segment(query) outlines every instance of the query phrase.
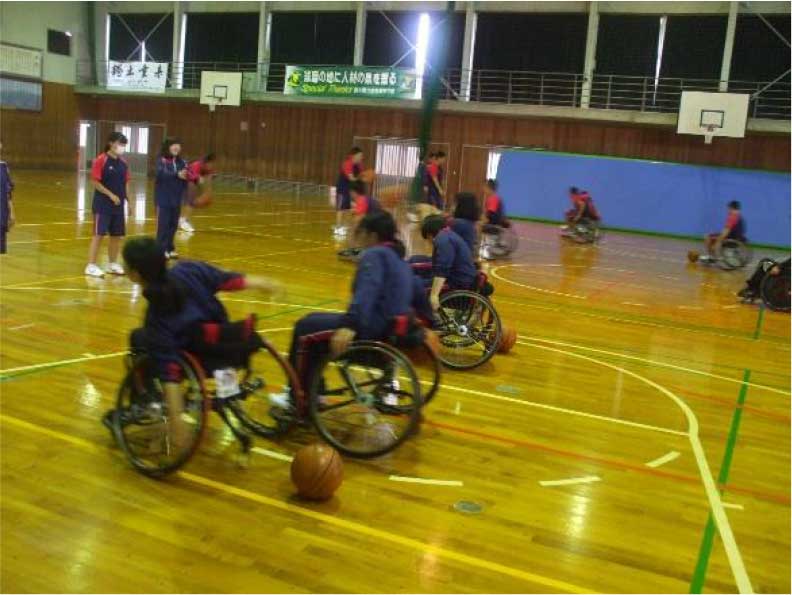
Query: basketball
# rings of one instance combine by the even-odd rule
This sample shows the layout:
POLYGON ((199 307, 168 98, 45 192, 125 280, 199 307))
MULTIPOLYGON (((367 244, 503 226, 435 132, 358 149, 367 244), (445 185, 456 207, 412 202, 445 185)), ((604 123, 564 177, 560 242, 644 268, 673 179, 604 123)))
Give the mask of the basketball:
POLYGON ((373 169, 368 169, 363 171, 360 175, 360 179, 367 184, 371 184, 375 179, 376 175, 373 169))
POLYGON ((291 479, 297 489, 297 493, 303 498, 311 500, 325 500, 330 499, 343 481, 343 463, 341 457, 337 451, 329 445, 314 443, 303 447, 296 454, 291 464, 291 479))
POLYGON ((193 204, 193 208, 204 208, 209 206, 212 202, 212 196, 210 192, 205 192, 196 198, 193 204))
POLYGON ((697 262, 700 256, 700 254, 696 251, 691 251, 693 250, 689 251, 687 255, 689 262, 693 263, 697 262))
POLYGON ((499 353, 505 354, 509 352, 512 348, 516 342, 517 336, 516 330, 513 328, 503 326, 502 331, 500 344, 498 349, 499 353))

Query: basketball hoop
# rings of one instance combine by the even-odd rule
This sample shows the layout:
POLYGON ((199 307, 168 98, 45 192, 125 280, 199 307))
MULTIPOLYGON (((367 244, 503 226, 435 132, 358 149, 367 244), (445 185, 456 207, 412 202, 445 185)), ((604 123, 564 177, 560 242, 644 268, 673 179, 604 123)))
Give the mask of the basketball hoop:
POLYGON ((221 96, 211 95, 207 95, 206 98, 208 101, 206 102, 209 108, 209 112, 214 112, 217 105, 222 104, 225 98, 221 96))
POLYGON ((714 125, 707 125, 705 130, 704 135, 705 144, 711 144, 715 134, 716 126, 714 125))

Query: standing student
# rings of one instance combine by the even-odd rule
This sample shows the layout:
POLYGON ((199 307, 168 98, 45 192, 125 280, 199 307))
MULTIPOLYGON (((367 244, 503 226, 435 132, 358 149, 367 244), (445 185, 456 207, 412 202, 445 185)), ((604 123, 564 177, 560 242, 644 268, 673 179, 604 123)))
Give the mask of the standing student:
POLYGON ((352 182, 358 181, 362 171, 363 151, 358 147, 352 147, 341 165, 336 186, 336 207, 337 211, 336 220, 336 225, 334 231, 335 235, 345 235, 347 232, 348 214, 352 207, 352 203, 350 193, 350 186, 352 182))
MULTIPOLYGON (((0 254, 5 254, 7 251, 7 233, 15 225, 15 215, 12 197, 13 185, 7 163, 4 161, 0 160, 0 254)), ((0 143, 0 152, 2 149, 2 143, 0 143)))
POLYGON ((199 196, 201 192, 206 193, 211 192, 211 184, 214 173, 214 163, 217 156, 213 153, 209 153, 203 157, 190 163, 188 167, 188 185, 184 200, 183 213, 179 220, 179 229, 188 233, 193 233, 195 230, 190 221, 195 206, 196 200, 199 196))
POLYGON ((130 175, 127 163, 122 158, 129 140, 121 132, 112 132, 109 137, 104 152, 94 159, 91 172, 91 177, 95 191, 94 192, 92 208, 94 223, 93 237, 89 249, 89 261, 85 271, 86 276, 103 277, 105 273, 96 263, 103 236, 109 235, 108 251, 109 261, 107 272, 118 275, 125 275, 124 269, 118 261, 121 238, 125 236, 125 202, 128 198, 128 190, 130 175))
POLYGON ((444 209, 445 190, 443 186, 445 173, 444 168, 446 157, 444 152, 440 151, 435 153, 433 158, 427 167, 427 185, 428 189, 427 198, 428 203, 440 211, 444 209))
POLYGON ((189 175, 186 162, 180 156, 182 147, 179 139, 165 139, 157 162, 155 186, 155 204, 157 211, 157 241, 165 254, 166 259, 178 258, 174 243, 175 234, 178 228, 182 201, 187 187, 189 175))

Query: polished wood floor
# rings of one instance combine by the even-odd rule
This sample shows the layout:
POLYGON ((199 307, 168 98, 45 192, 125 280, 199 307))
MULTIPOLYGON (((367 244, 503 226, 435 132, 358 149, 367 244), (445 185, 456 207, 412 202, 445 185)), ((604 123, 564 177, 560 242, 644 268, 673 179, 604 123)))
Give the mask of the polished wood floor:
MULTIPOLYGON (((563 243, 552 225, 519 224, 520 248, 511 260, 488 267, 497 291, 493 299, 505 323, 520 333, 515 349, 471 373, 448 373, 419 435, 391 455, 371 462, 345 461, 346 479, 333 501, 310 505, 293 498, 287 462, 274 457, 318 438, 306 429, 276 443, 261 440, 247 469, 235 464, 237 448, 216 416, 199 453, 180 475, 159 482, 143 478, 128 467, 98 419, 114 400, 128 331, 139 323, 145 306, 138 290, 124 278, 89 280, 82 275, 90 234, 90 201, 75 175, 16 171, 18 225, 10 234, 9 254, 0 258, 2 529, 0 545, 1 591, 5 592, 686 592, 703 579, 703 592, 790 592, 790 317, 737 304, 733 296, 746 275, 690 266, 684 261, 690 242, 611 233, 596 248, 563 243), (478 514, 460 513, 454 505, 465 500, 481 506, 478 514), (392 475, 446 483, 394 482, 392 475)), ((257 311, 264 331, 285 350, 293 321, 310 310, 344 308, 353 266, 337 260, 330 230, 334 215, 323 198, 223 192, 195 220, 198 232, 177 242, 183 256, 209 260, 233 269, 277 277, 288 289, 275 303, 252 292, 225 296, 233 316, 257 311)), ((153 233, 153 206, 140 182, 129 219, 129 234, 153 233)))

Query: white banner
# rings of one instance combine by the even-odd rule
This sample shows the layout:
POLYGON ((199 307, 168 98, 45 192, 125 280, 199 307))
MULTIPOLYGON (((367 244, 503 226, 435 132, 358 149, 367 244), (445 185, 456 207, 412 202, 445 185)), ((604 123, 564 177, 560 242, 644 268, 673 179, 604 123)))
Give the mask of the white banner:
POLYGON ((156 93, 164 93, 168 77, 168 63, 140 62, 120 62, 108 61, 107 82, 107 88, 123 89, 129 91, 134 91, 156 93))

